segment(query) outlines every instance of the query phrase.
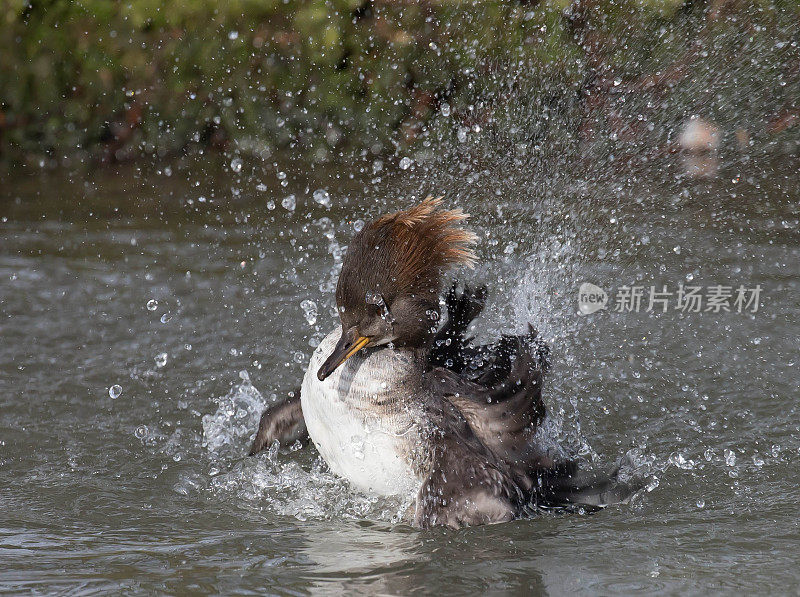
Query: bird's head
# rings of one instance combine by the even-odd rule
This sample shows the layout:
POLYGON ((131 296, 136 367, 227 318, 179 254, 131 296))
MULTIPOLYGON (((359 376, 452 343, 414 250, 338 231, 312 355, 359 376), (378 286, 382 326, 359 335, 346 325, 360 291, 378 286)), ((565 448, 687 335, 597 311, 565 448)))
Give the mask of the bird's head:
POLYGON ((429 341, 438 324, 442 276, 449 268, 461 264, 471 267, 476 259, 473 249, 477 236, 459 226, 469 216, 459 209, 441 210, 441 198, 430 197, 408 210, 385 215, 368 224, 353 237, 345 256, 336 291, 336 302, 342 326, 341 337, 333 351, 317 372, 318 378, 323 381, 340 365, 363 348, 391 344, 400 347, 422 347, 429 341))

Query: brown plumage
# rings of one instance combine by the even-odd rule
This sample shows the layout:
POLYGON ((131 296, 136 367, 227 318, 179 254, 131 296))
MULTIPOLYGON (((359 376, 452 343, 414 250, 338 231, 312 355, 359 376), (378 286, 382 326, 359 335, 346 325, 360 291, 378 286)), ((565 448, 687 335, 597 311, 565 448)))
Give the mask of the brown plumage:
POLYGON ((443 197, 429 196, 418 205, 407 210, 385 215, 377 219, 367 227, 366 234, 371 230, 388 229, 390 235, 396 243, 398 262, 402 267, 401 273, 409 279, 427 269, 434 267, 443 267, 460 264, 472 267, 477 258, 472 248, 478 237, 472 232, 456 226, 467 219, 469 215, 459 208, 451 210, 439 210, 443 197))
POLYGON ((396 296, 405 295, 430 298, 438 303, 441 276, 444 271, 458 264, 472 267, 477 258, 472 248, 477 239, 475 234, 459 226, 469 216, 460 209, 440 210, 441 198, 429 197, 410 209, 382 216, 368 225, 351 240, 337 289, 337 303, 346 308, 363 302, 367 292, 382 293, 387 302, 396 296))

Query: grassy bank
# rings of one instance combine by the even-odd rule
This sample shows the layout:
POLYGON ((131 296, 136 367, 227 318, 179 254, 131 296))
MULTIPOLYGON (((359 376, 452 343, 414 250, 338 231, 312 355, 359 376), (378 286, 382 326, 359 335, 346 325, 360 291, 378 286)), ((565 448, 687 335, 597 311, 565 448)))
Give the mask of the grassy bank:
POLYGON ((111 162, 178 154, 194 147, 251 153, 265 157, 286 146, 320 159, 352 150, 384 153, 422 144, 437 129, 471 128, 526 99, 520 89, 530 89, 539 107, 570 111, 576 134, 591 139, 620 125, 618 119, 637 119, 617 100, 627 94, 635 106, 646 93, 671 121, 698 107, 719 119, 733 106, 739 119, 764 120, 763 134, 781 134, 800 117, 797 35, 800 25, 798 2, 722 0, 683 3, 672 0, 464 2, 459 1, 417 2, 345 0, 245 0, 180 2, 176 0, 32 0, 2 0, 0 16, 0 159, 6 163, 111 162))

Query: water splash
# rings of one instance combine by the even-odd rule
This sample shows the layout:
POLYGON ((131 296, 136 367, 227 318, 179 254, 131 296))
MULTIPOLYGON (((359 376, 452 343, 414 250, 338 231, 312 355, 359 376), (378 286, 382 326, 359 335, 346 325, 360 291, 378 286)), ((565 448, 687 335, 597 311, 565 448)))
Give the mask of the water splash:
POLYGON ((246 371, 240 371, 240 377, 243 382, 235 386, 224 396, 217 399, 217 411, 213 414, 207 414, 202 417, 203 435, 203 447, 213 454, 220 456, 240 456, 244 451, 244 447, 256 428, 261 413, 266 405, 266 401, 261 394, 253 385, 246 371))
MULTIPOLYGON (((261 412, 269 403, 251 382, 248 373, 241 371, 242 382, 233 387, 226 395, 217 399, 216 413, 203 416, 203 445, 209 462, 210 478, 207 489, 242 506, 281 516, 291 516, 301 520, 369 519, 391 522, 407 521, 411 501, 365 495, 352 489, 346 481, 331 473, 313 448, 307 448, 304 453, 292 447, 288 452, 280 450, 276 443, 263 453, 251 458, 242 458, 257 426, 261 412)), ((183 478, 175 489, 183 494, 205 487, 201 479, 183 478)))

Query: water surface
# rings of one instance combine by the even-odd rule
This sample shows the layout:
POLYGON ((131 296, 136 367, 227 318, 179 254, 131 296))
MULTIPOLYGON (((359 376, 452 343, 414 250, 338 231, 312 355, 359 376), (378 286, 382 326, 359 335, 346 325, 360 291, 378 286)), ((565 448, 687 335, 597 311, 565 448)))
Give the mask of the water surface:
POLYGON ((795 167, 788 163, 727 165, 712 179, 683 177, 678 162, 633 175, 586 176, 580 164, 556 177, 479 167, 379 172, 379 168, 258 165, 239 173, 198 160, 166 170, 125 168, 82 175, 43 174, 2 183, 0 203, 0 585, 5 591, 91 593, 188 592, 302 594, 322 590, 398 594, 424 592, 653 593, 798 592, 800 442, 798 340, 800 333, 800 196, 795 167), (243 458, 260 410, 299 383, 312 348, 335 324, 331 297, 344 249, 357 221, 412 202, 435 191, 472 212, 483 264, 465 277, 490 283, 490 306, 474 332, 484 338, 534 322, 553 346, 554 366, 546 390, 551 435, 585 461, 622 462, 625 473, 646 476, 650 484, 632 504, 591 515, 548 515, 485 528, 418 531, 397 520, 402 506, 361 496, 329 473, 311 449, 243 458), (763 287, 758 312, 645 312, 615 312, 615 292, 624 285, 676 289, 680 285, 763 287), (589 281, 609 291, 609 309, 584 317, 577 313, 577 287, 589 281))

